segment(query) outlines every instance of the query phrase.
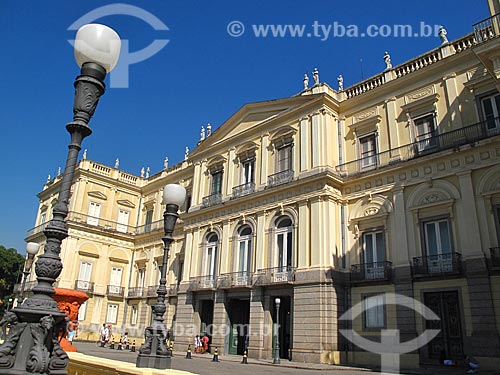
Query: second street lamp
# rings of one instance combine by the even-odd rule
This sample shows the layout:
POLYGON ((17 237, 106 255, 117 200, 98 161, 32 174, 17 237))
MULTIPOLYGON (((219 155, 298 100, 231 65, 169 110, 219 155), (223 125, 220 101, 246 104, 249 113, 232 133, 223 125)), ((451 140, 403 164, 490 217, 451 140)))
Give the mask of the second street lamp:
POLYGON ((275 340, 275 353, 273 361, 273 364, 280 364, 280 349, 279 334, 280 324, 279 320, 280 308, 280 302, 281 302, 280 298, 276 298, 275 300, 276 310, 276 328, 275 333, 276 331, 275 340))
POLYGON ((46 241, 43 254, 38 257, 35 270, 37 278, 37 284, 33 291, 33 295, 24 301, 22 305, 5 314, 1 322, 2 328, 8 325, 11 327, 0 352, 1 373, 7 375, 16 375, 29 373, 59 375, 67 374, 66 367, 70 359, 59 344, 58 334, 66 329, 65 313, 59 310, 57 303, 52 297, 54 293, 53 284, 61 272, 63 267, 60 255, 62 241, 69 236, 66 222, 71 186, 82 141, 86 137, 90 135, 92 131, 88 124, 94 113, 100 97, 105 91, 104 81, 106 74, 112 70, 117 63, 120 52, 121 41, 117 33, 109 27, 97 23, 81 26, 76 35, 75 42, 75 58, 82 71, 74 82, 75 90, 73 112, 73 121, 65 126, 71 137, 65 168, 60 184, 58 199, 53 211, 53 218, 44 230, 46 241))
POLYGON ((151 326, 147 327, 145 331, 145 342, 140 348, 136 363, 136 367, 146 367, 160 369, 166 369, 171 367, 171 363, 172 351, 166 346, 167 330, 165 326, 163 317, 166 311, 165 298, 167 293, 166 282, 167 270, 170 246, 174 239, 172 236, 176 222, 179 216, 177 212, 180 206, 185 202, 186 190, 181 186, 177 184, 169 184, 164 187, 163 194, 163 201, 166 205, 164 216, 164 236, 161 238, 164 243, 164 249, 161 269, 160 284, 157 293, 157 303, 152 306, 154 317, 151 326))
POLYGON ((27 254, 24 267, 23 275, 23 279, 18 299, 18 304, 22 304, 24 300, 24 293, 27 279, 31 272, 31 268, 34 260, 34 256, 37 254, 40 247, 40 244, 33 242, 28 242, 26 248, 26 252, 27 254))

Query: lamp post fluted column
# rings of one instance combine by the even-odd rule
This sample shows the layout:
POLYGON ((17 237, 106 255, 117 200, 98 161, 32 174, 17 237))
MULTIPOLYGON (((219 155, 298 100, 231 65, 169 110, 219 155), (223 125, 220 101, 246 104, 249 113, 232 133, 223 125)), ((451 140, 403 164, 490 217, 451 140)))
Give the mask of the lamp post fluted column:
POLYGON ((276 326, 275 347, 275 351, 274 355, 273 364, 280 364, 280 349, 279 334, 280 324, 279 320, 280 308, 280 298, 276 298, 275 300, 276 308, 276 326))
POLYGON ((103 25, 91 24, 78 29, 75 44, 75 55, 77 62, 81 67, 81 72, 74 82, 75 90, 73 112, 73 121, 65 126, 70 135, 70 143, 64 171, 60 184, 58 200, 53 210, 53 218, 44 230, 46 240, 43 254, 38 257, 35 269, 37 284, 33 290, 33 294, 20 305, 5 315, 0 323, 3 329, 7 324, 11 327, 5 341, 0 347, 0 374, 17 375, 29 373, 59 375, 65 375, 69 358, 59 344, 58 335, 66 330, 65 314, 58 309, 57 303, 52 297, 54 293, 53 285, 62 270, 63 266, 60 255, 62 241, 69 235, 66 223, 71 187, 79 153, 83 139, 91 134, 91 128, 87 125, 94 113, 100 97, 105 91, 104 79, 106 75, 116 64, 120 49, 120 40, 115 31, 103 25))
POLYGON ((186 193, 184 188, 179 185, 171 184, 164 187, 163 197, 166 208, 164 214, 164 235, 162 239, 164 246, 160 279, 160 284, 157 293, 157 303, 152 308, 154 316, 152 324, 145 329, 145 342, 139 349, 139 353, 136 362, 136 367, 140 368, 144 367, 160 369, 166 369, 171 367, 171 363, 172 351, 166 346, 167 330, 164 321, 164 315, 166 311, 165 298, 167 294, 166 282, 168 262, 170 246, 174 239, 172 235, 178 216, 177 212, 180 205, 184 202, 186 193))

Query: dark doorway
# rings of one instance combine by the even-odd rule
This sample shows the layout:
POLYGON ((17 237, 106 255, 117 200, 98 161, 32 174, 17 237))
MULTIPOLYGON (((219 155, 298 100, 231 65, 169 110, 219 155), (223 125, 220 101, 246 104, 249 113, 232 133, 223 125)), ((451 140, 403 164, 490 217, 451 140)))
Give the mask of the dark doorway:
POLYGON ((434 292, 424 293, 424 299, 425 305, 434 311, 441 319, 437 321, 426 320, 426 329, 437 329, 441 332, 427 345, 428 349, 428 358, 438 360, 445 356, 446 359, 463 359, 463 348, 462 327, 458 295, 458 291, 448 291, 446 292, 434 292))
MULTIPOLYGON (((278 332, 280 347, 280 352, 279 354, 280 358, 287 359, 291 360, 291 339, 292 341, 291 332, 291 300, 290 296, 280 297, 279 322, 279 327, 278 332)), ((276 297, 273 297, 273 309, 272 311, 273 323, 276 323, 276 297)), ((275 325, 273 324, 273 355, 274 357, 275 339, 275 325)))
POLYGON ((229 317, 230 325, 229 338, 228 353, 231 354, 243 355, 247 345, 249 330, 250 300, 243 300, 233 299, 229 301, 229 317))
POLYGON ((212 340, 212 326, 213 322, 214 300, 201 300, 200 303, 200 318, 201 322, 200 327, 200 331, 199 333, 201 338, 206 333, 209 338, 209 345, 212 340))

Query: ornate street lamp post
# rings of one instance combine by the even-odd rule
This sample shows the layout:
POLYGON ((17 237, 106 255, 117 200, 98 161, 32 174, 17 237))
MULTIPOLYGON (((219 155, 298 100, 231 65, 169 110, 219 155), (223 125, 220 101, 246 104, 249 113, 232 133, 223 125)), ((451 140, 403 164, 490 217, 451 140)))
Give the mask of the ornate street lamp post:
POLYGON ((279 333, 279 329, 280 325, 279 320, 280 301, 281 302, 280 298, 276 298, 275 300, 276 308, 276 320, 275 341, 275 352, 273 362, 273 364, 280 364, 280 350, 279 333))
POLYGON ((26 257, 24 269, 23 274, 23 279, 18 299, 18 305, 22 304, 24 300, 24 293, 26 285, 26 280, 30 274, 32 265, 34 260, 34 257, 38 252, 40 244, 33 242, 28 242, 26 248, 27 257, 26 257))
POLYGON ((39 256, 36 265, 37 286, 33 290, 33 294, 20 305, 5 315, 0 324, 4 326, 9 324, 11 328, 5 341, 0 347, 0 374, 15 375, 30 373, 58 375, 67 374, 66 367, 69 360, 67 355, 61 348, 58 341, 58 334, 65 329, 65 314, 59 310, 56 301, 51 297, 54 293, 53 284, 61 272, 63 267, 60 257, 61 243, 69 235, 65 220, 67 216, 70 191, 78 156, 83 139, 91 134, 91 129, 88 124, 105 89, 104 81, 106 74, 112 70, 117 63, 120 52, 121 42, 117 33, 108 27, 97 24, 89 24, 80 28, 76 35, 74 47, 77 64, 81 67, 81 72, 75 81, 74 112, 73 121, 66 126, 71 138, 65 169, 61 181, 58 201, 53 210, 53 217, 44 231, 46 238, 43 254, 39 256))
POLYGON ((145 342, 140 348, 136 363, 136 367, 144 367, 160 369, 166 369, 171 367, 171 361, 172 353, 166 344, 167 330, 165 326, 163 316, 166 311, 166 307, 164 302, 167 291, 166 287, 167 263, 169 256, 170 245, 174 239, 172 235, 178 216, 177 212, 180 206, 185 202, 186 192, 184 188, 177 184, 169 184, 164 187, 163 194, 163 203, 167 205, 164 214, 164 235, 162 239, 164 243, 164 248, 161 271, 160 284, 157 293, 157 303, 152 306, 154 317, 151 326, 147 327, 145 331, 145 342))

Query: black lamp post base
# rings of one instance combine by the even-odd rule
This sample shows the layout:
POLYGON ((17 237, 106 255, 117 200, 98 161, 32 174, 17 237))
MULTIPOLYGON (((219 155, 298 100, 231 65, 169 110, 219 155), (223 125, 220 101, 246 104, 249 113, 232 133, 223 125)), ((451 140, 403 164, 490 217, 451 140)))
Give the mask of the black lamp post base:
POLYGON ((171 355, 164 356, 158 355, 143 355, 139 354, 136 361, 136 368, 144 368, 167 369, 171 369, 171 355))

